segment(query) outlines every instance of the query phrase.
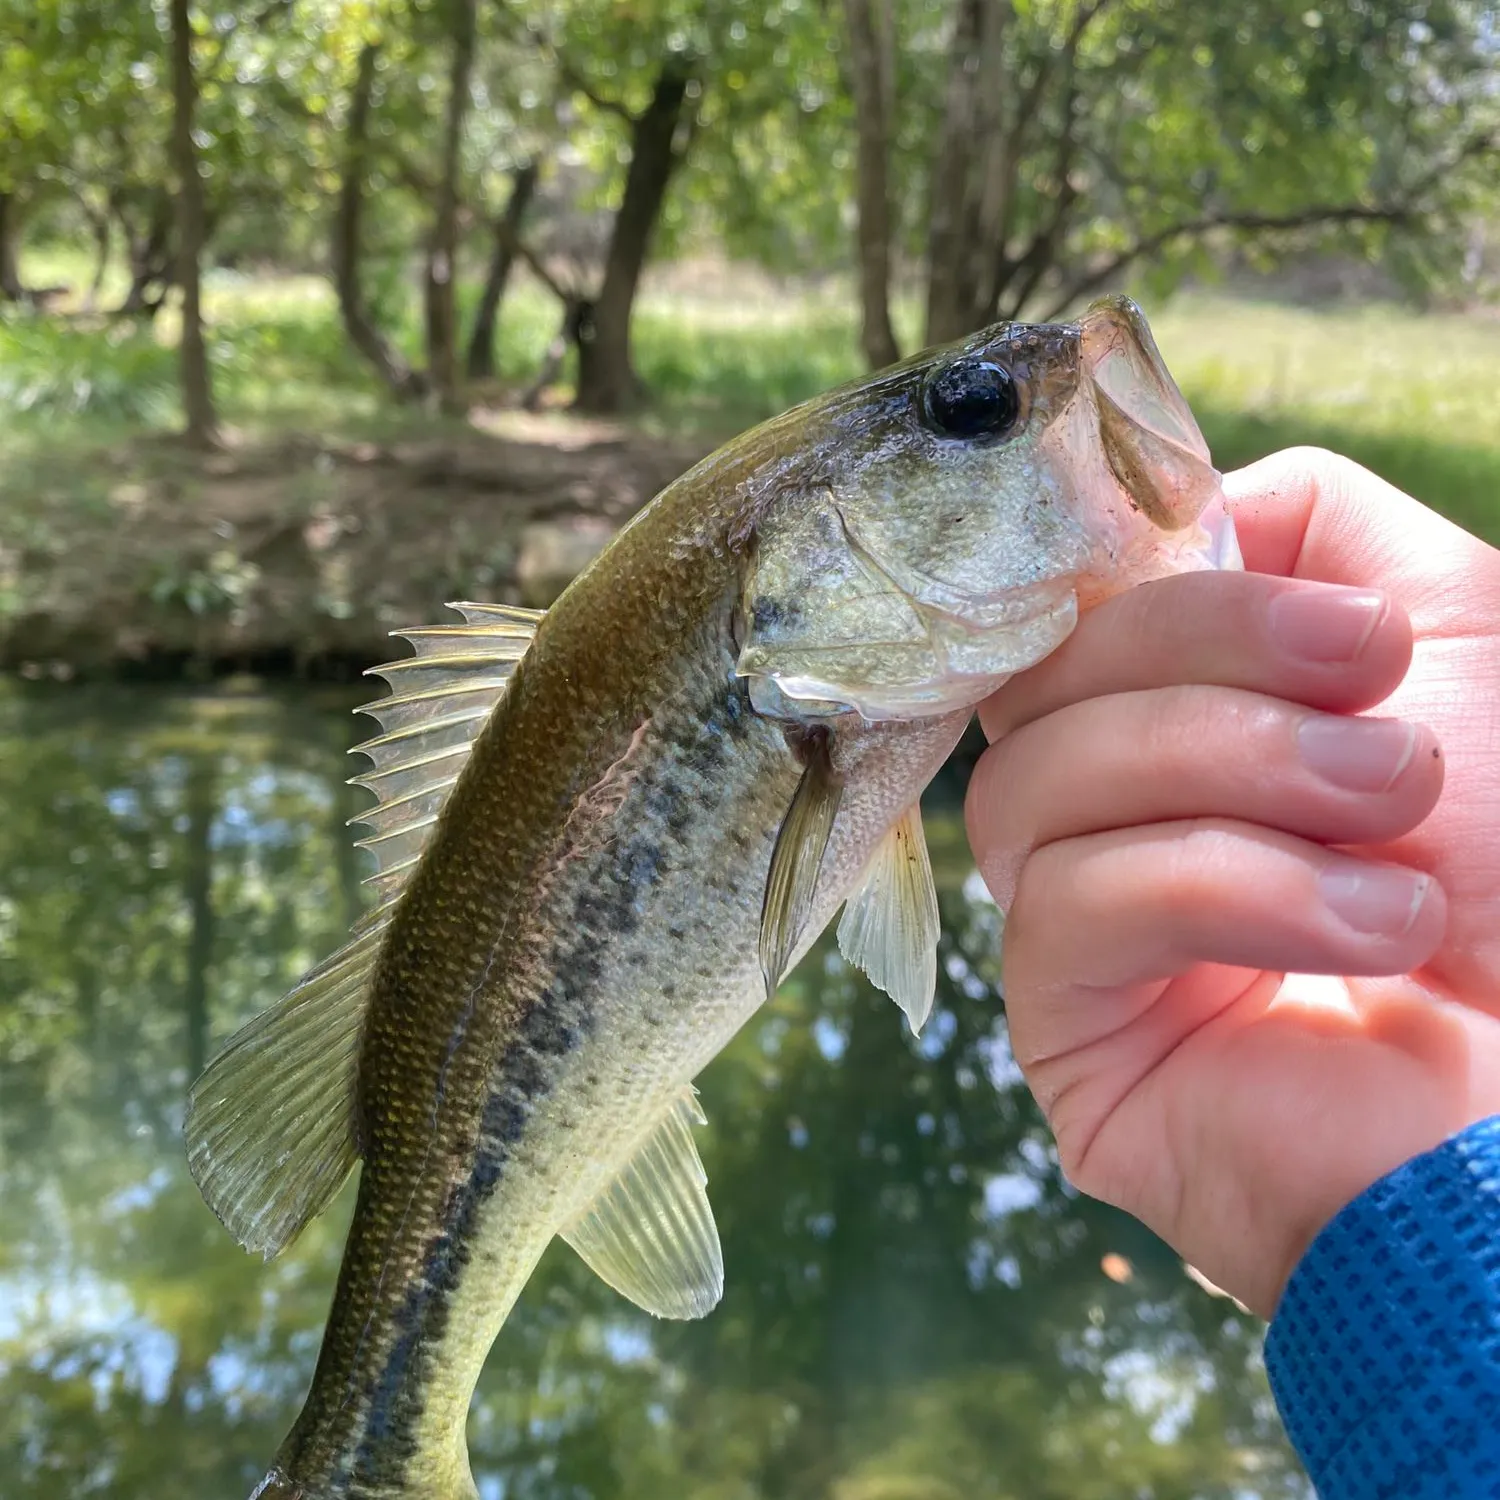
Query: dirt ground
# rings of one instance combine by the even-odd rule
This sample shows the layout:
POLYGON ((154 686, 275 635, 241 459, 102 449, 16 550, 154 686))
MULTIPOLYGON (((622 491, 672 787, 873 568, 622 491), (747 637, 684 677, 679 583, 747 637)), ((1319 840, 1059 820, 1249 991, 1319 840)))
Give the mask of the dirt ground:
POLYGON ((513 417, 498 432, 469 429, 387 443, 301 437, 231 444, 222 452, 199 456, 163 439, 137 439, 97 458, 87 499, 71 477, 55 497, 40 492, 32 504, 44 521, 0 537, 0 592, 10 599, 0 618, 0 667, 34 677, 93 675, 198 676, 238 671, 340 678, 406 652, 387 632, 448 618, 442 602, 457 597, 545 606, 632 513, 710 448, 709 441, 665 441, 605 424, 513 417))

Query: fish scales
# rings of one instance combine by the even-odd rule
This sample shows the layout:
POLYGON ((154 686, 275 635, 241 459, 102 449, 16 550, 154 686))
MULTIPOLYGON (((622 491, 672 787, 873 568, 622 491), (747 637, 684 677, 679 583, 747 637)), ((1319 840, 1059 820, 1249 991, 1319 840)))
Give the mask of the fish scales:
MULTIPOLYGON (((781 726, 753 714, 734 670, 733 614, 739 577, 726 544, 717 588, 678 578, 652 530, 645 529, 612 561, 631 575, 584 596, 609 615, 641 597, 662 601, 664 619, 549 620, 456 787, 428 864, 394 924, 373 987, 360 1100, 364 1169, 361 1196, 314 1387, 328 1399, 309 1403, 282 1460, 288 1471, 372 1500, 448 1486, 472 1387, 486 1352, 558 1224, 584 1206, 660 1115, 674 1081, 697 1074, 765 998, 755 944, 771 847, 803 769, 781 726), (552 655, 571 650, 570 623, 594 640, 600 627, 626 648, 585 670, 547 671, 552 655), (637 631, 671 644, 666 663, 630 646, 637 631), (429 1110, 389 1110, 384 1100, 431 1096, 429 1110)), ((860 861, 884 814, 854 801, 844 813, 848 863, 860 861)), ((949 746, 870 732, 905 754, 940 760, 949 746)))
MULTIPOLYGON (((465 605, 466 626, 414 634, 421 672, 477 662, 479 687, 460 684, 454 734, 494 701, 450 792, 424 781, 410 796, 443 805, 399 900, 377 911, 367 986, 330 989, 329 1016, 357 998, 361 1010, 339 1029, 349 1101, 306 1095, 304 1040, 278 1083, 276 1037, 316 1033, 319 1014, 286 1000, 283 1019, 249 1026, 194 1088, 189 1155, 207 1197, 244 1242, 275 1253, 332 1194, 341 1160, 363 1159, 357 1202, 309 1399, 257 1494, 264 1500, 472 1500, 464 1427, 474 1386, 495 1337, 551 1239, 562 1233, 605 1279, 653 1311, 700 1316, 719 1295, 718 1250, 689 1133, 687 1090, 848 899, 840 943, 920 1026, 933 999, 937 911, 916 803, 986 692, 1068 634, 1080 600, 1184 567, 1210 565, 1224 535, 1197 523, 1220 493, 1205 448, 1134 310, 1111 303, 1092 324, 1002 328, 919 358, 763 426, 668 487, 568 589, 525 646, 503 609, 465 605), (251 1171, 258 1128, 302 1197, 281 1203, 274 1171, 251 1171), (277 1106, 263 1125, 233 1105, 255 1079, 277 1106)), ((415 770, 387 758, 393 809, 415 770)))

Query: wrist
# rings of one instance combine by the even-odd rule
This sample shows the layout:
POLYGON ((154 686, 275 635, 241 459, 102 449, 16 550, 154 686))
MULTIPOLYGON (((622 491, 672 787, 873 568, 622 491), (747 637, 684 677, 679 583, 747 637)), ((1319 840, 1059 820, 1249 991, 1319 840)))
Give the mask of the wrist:
POLYGON ((1500 1143, 1500 1116, 1478 1122, 1385 1175, 1332 1218, 1312 1242, 1289 1281, 1266 1340, 1266 1366, 1286 1427, 1321 1494, 1399 1493, 1411 1500, 1482 1492, 1469 1486, 1481 1463, 1500 1463, 1488 1415, 1500 1402, 1500 1143))

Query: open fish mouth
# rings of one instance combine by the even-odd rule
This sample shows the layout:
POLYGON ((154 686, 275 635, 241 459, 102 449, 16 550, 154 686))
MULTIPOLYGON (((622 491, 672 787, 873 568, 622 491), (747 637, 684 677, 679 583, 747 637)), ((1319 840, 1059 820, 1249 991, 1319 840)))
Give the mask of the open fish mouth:
POLYGON ((1072 343, 1064 371, 1022 374, 1037 393, 1034 429, 1010 425, 987 450, 994 459, 954 458, 934 493, 965 495, 953 520, 911 479, 880 507, 857 485, 844 494, 828 484, 807 512, 794 516, 757 571, 737 664, 755 709, 771 718, 809 719, 855 713, 868 721, 915 719, 972 707, 1014 674, 1036 664, 1069 636, 1082 612, 1136 585, 1180 572, 1241 567, 1239 547, 1207 445, 1136 304, 1121 296, 1096 302, 1078 322, 1053 331, 1072 343))
POLYGON ((1133 301, 1121 295, 1095 302, 1080 321, 1080 351, 1084 372, 1096 405, 1099 438, 1111 471, 1136 508, 1155 526, 1170 534, 1192 525, 1219 493, 1219 477, 1196 419, 1161 357, 1145 317, 1133 301))
MULTIPOLYGON (((1077 573, 1002 592, 975 609, 973 601, 962 600, 962 611, 950 612, 925 600, 910 600, 923 631, 921 639, 836 647, 775 654, 775 666, 752 646, 743 651, 736 671, 748 680, 750 701, 756 711, 773 718, 826 718, 853 712, 869 722, 914 719, 976 706, 1013 675, 1041 661, 1074 630, 1081 607, 1122 591, 1139 578, 1111 582, 1077 573)), ((1242 569, 1243 565, 1235 526, 1215 480, 1215 496, 1187 528, 1158 545, 1154 576, 1193 571, 1242 569)), ((866 555, 864 565, 875 570, 880 566, 866 555)))

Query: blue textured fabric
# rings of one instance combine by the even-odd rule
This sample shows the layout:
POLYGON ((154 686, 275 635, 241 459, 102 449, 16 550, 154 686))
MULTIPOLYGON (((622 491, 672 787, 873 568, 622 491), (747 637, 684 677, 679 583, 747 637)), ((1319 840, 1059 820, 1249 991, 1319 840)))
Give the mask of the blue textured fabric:
POLYGON ((1265 1361, 1282 1419, 1323 1500, 1500 1500, 1500 1116, 1473 1126, 1436 1149, 1403 1165, 1345 1208, 1319 1235, 1295 1269, 1268 1333, 1265 1361))

